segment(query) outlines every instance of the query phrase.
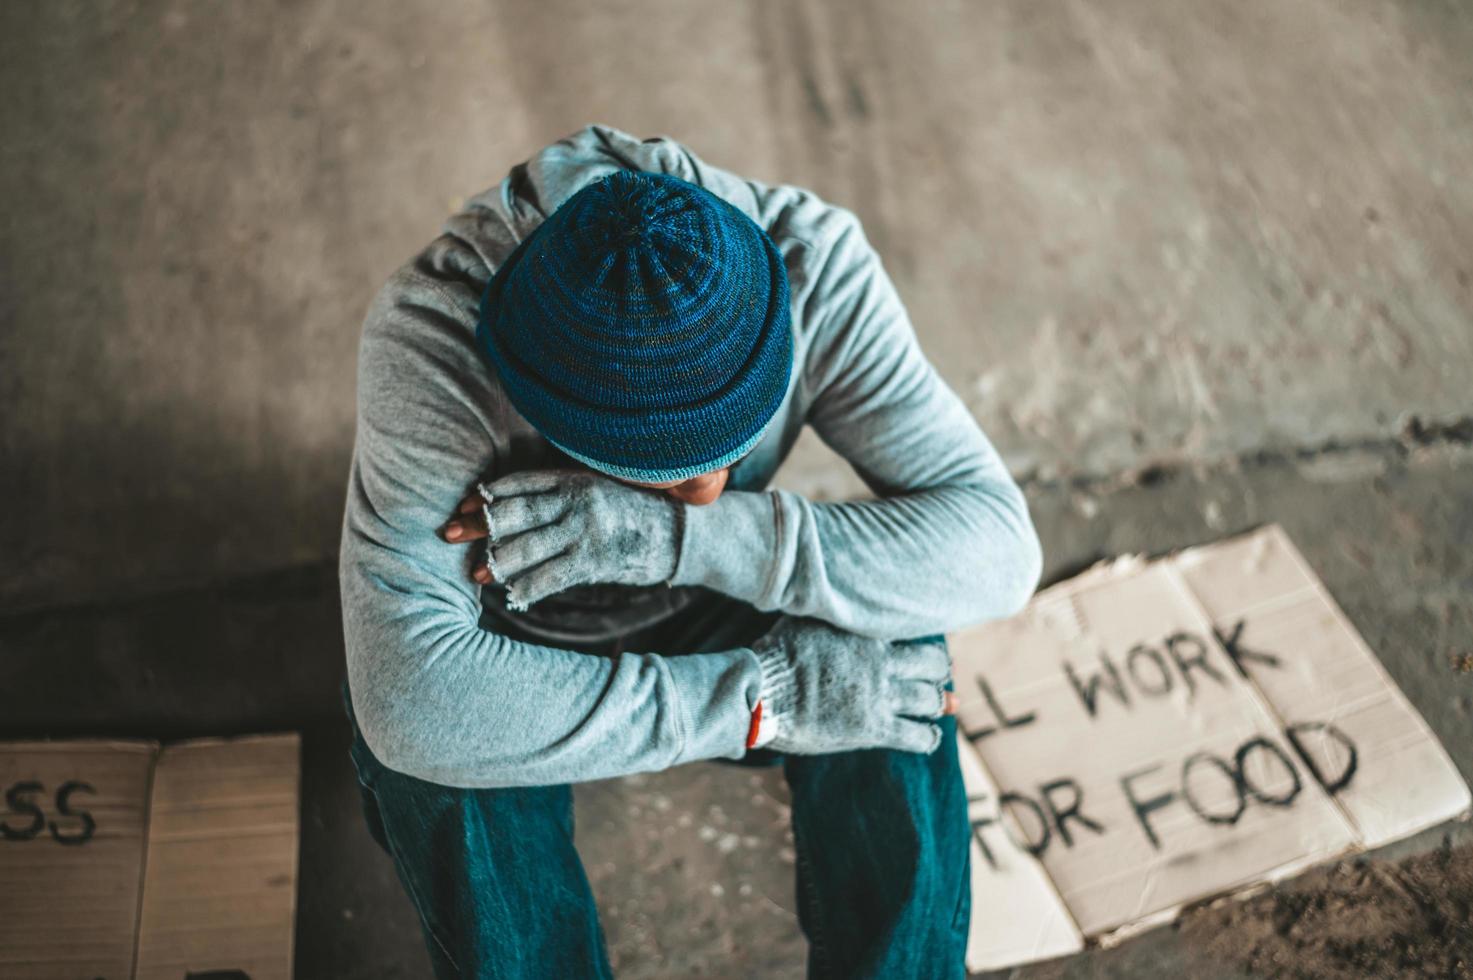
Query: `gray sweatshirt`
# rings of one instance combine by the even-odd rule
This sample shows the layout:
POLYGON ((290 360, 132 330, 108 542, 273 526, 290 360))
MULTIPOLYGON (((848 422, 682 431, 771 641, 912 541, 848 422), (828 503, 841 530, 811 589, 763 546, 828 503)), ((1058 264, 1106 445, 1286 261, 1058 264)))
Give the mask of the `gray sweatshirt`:
POLYGON ((576 648, 677 616, 704 594, 723 593, 763 610, 815 617, 852 632, 891 639, 943 633, 1020 610, 1039 582, 1041 549, 1022 494, 969 411, 924 356, 898 293, 855 214, 798 186, 764 183, 715 167, 666 136, 643 139, 594 123, 542 149, 451 217, 438 238, 391 276, 368 310, 359 347, 357 425, 340 552, 340 579, 349 684, 355 716, 368 746, 386 766, 436 783, 472 787, 560 784, 663 769, 692 760, 741 757, 762 676, 755 654, 745 646, 695 653, 630 650, 608 658, 576 648), (529 468, 581 466, 551 446, 516 412, 474 341, 477 304, 490 274, 521 240, 578 189, 620 168, 669 173, 700 185, 741 209, 769 233, 785 257, 790 286, 795 363, 787 396, 764 437, 731 471, 729 486, 713 504, 687 507, 684 543, 671 585, 584 586, 561 593, 518 613, 506 608, 504 587, 481 588, 470 578, 475 548, 447 543, 435 533, 477 481, 529 468), (852 466, 877 499, 821 503, 767 485, 806 423, 852 466))

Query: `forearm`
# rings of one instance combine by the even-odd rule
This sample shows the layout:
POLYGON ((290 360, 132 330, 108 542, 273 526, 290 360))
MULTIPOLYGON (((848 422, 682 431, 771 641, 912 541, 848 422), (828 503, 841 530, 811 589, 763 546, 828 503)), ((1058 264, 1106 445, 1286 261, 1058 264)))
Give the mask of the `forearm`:
POLYGON ((669 657, 629 651, 614 659, 520 641, 475 627, 475 609, 437 599, 420 584, 405 580, 405 568, 383 570, 399 579, 394 583, 374 571, 374 560, 349 539, 344 545, 343 593, 348 672, 356 716, 370 750, 388 767, 436 783, 475 787, 562 784, 663 769, 697 759, 741 756, 761 676, 755 655, 747 649, 669 657), (417 597, 406 601, 404 589, 418 590, 417 597))
POLYGON ((710 505, 686 508, 686 540, 673 584, 701 584, 749 602, 758 608, 816 617, 857 634, 896 639, 948 632, 980 621, 1011 615, 1024 605, 1039 581, 1039 543, 1020 490, 1009 478, 988 481, 950 484, 876 500, 818 504, 790 491, 728 492, 710 505))

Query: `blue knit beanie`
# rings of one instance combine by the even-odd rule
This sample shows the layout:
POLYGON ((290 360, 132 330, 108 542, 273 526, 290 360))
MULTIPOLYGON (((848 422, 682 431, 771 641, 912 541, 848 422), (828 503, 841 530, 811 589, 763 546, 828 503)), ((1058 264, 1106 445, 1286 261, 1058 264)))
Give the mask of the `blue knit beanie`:
POLYGON ((496 270, 483 293, 475 338, 496 369, 515 408, 553 445, 601 472, 640 482, 678 481, 728 465, 745 454, 760 438, 785 397, 793 362, 788 280, 782 256, 769 235, 744 212, 700 186, 668 174, 621 169, 577 191, 528 235, 496 270))

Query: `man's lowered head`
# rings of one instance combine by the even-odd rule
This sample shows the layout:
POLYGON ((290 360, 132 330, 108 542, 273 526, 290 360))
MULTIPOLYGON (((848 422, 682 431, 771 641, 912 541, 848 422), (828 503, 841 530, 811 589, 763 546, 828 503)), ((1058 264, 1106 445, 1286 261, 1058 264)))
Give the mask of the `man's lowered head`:
POLYGON ((619 169, 573 193, 516 246, 490 277, 481 300, 475 340, 511 404, 547 442, 594 474, 569 474, 565 467, 509 471, 488 478, 460 503, 440 534, 452 544, 489 539, 483 559, 471 569, 475 582, 505 584, 507 608, 523 612, 542 598, 584 584, 647 585, 673 581, 683 549, 687 505, 713 504, 727 486, 733 464, 752 451, 780 413, 794 370, 789 285, 783 257, 772 237, 745 212, 699 185, 663 173, 619 169))
POLYGON ((528 422, 563 453, 604 475, 696 505, 713 503, 726 487, 731 466, 755 447, 786 396, 793 360, 788 281, 782 255, 768 234, 744 212, 699 185, 662 173, 620 169, 578 190, 527 236, 497 269, 483 294, 476 336, 478 346, 497 371, 510 401, 528 422))

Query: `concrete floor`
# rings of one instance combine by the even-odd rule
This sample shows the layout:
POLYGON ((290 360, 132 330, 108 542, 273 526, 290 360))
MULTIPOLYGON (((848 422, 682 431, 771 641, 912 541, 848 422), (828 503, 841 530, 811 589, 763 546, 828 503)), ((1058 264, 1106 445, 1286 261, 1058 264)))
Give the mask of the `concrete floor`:
MULTIPOLYGON (((536 148, 591 121, 680 139, 712 164, 802 186, 855 210, 887 262, 925 347, 1027 485, 1054 580, 1109 554, 1182 548, 1271 520, 1282 523, 1471 779, 1473 676, 1452 668, 1473 642, 1473 182, 1473 10, 1458 2, 1208 2, 1163 17, 1160 5, 758 0, 742 3, 571 2, 204 4, 35 1, 0 4, 0 185, 9 203, 0 233, 0 599, 0 735, 145 734, 164 737, 291 728, 305 732, 298 977, 426 977, 413 911, 360 823, 335 692, 343 658, 332 565, 352 427, 354 350, 365 303, 390 270, 430 238, 453 203, 496 182, 536 148)), ((585 785, 578 794, 579 837, 621 976, 801 976, 803 947, 794 918, 780 774, 700 764, 653 776, 585 785)), ((1188 929, 1160 928, 1118 948, 1018 971, 1024 977, 1242 976, 1243 968, 1188 929)), ((857 492, 854 475, 807 437, 778 483, 823 499, 857 492)), ((1385 860, 1473 840, 1459 824, 1396 846, 1385 860)))

